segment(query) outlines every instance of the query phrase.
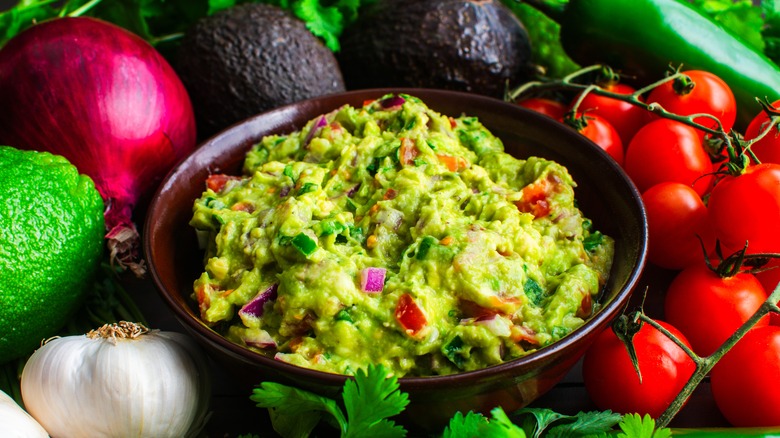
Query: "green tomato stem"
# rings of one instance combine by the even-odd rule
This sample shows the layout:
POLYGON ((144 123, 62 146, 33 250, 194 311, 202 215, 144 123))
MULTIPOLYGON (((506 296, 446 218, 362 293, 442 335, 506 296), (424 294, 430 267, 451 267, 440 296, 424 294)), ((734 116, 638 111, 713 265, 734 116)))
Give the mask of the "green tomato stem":
POLYGON ((718 118, 709 114, 700 113, 684 116, 670 112, 657 103, 646 103, 641 100, 641 96, 670 81, 674 81, 686 76, 679 67, 666 77, 637 90, 631 94, 625 94, 610 92, 596 84, 579 82, 584 78, 588 78, 594 73, 601 71, 611 71, 609 66, 597 64, 585 67, 558 80, 546 81, 530 81, 506 93, 506 100, 515 101, 524 94, 534 92, 561 90, 580 92, 579 96, 572 107, 572 111, 576 112, 585 95, 590 93, 626 102, 668 119, 680 122, 706 133, 722 142, 722 148, 729 152, 730 159, 728 164, 722 169, 735 176, 743 171, 749 161, 759 162, 750 150, 751 145, 765 136, 776 125, 780 122, 780 112, 765 102, 761 102, 764 109, 770 114, 771 123, 762 128, 761 135, 748 141, 737 140, 735 136, 725 131, 722 124, 718 118), (717 124, 716 129, 694 121, 702 118, 713 120, 717 124))
POLYGON ((770 313, 780 313, 780 307, 776 304, 780 298, 780 284, 778 284, 770 295, 754 314, 744 323, 714 352, 710 355, 705 357, 698 356, 679 339, 642 313, 640 317, 643 321, 649 323, 662 332, 685 351, 694 362, 696 366, 694 373, 667 409, 656 421, 657 427, 666 427, 683 406, 699 384, 711 371, 718 361, 751 329, 755 326, 757 322, 770 313))

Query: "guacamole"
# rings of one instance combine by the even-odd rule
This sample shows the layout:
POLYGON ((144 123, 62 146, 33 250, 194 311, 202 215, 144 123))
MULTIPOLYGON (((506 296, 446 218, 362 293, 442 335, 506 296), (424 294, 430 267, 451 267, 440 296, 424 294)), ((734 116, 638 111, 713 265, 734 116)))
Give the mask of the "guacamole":
POLYGON ((310 121, 298 132, 265 137, 247 153, 242 176, 211 174, 205 192, 194 204, 192 222, 205 249, 205 271, 194 283, 193 296, 204 322, 234 342, 285 362, 332 373, 352 374, 372 363, 380 363, 397 376, 441 375, 478 369, 516 358, 557 341, 584 323, 598 309, 597 297, 609 274, 615 242, 595 229, 576 206, 572 178, 563 166, 539 157, 519 159, 503 152, 503 144, 474 117, 440 115, 411 95, 387 95, 360 107, 344 106, 310 121))

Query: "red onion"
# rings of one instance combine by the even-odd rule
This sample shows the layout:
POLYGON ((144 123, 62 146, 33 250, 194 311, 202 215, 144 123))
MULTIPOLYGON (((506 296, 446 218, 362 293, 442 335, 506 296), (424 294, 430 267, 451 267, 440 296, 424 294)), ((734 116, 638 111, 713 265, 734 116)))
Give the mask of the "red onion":
POLYGON ((264 311, 264 307, 267 302, 275 300, 277 296, 278 284, 273 284, 264 290, 260 292, 240 309, 238 313, 241 318, 247 317, 252 318, 258 318, 262 316, 264 311))
POLYGON ((149 195, 172 166, 195 148, 196 134, 192 104, 181 82, 165 59, 143 39, 117 26, 91 17, 53 19, 34 25, 11 40, 0 51, 0 143, 23 149, 43 150, 64 156, 82 172, 93 179, 106 204, 105 219, 111 261, 132 269, 139 275, 143 272, 143 261, 139 259, 138 233, 132 221, 132 211, 143 198, 149 195))
POLYGON ((361 270, 360 274, 361 280, 361 289, 367 293, 379 293, 383 291, 386 272, 387 271, 383 268, 368 267, 361 270))

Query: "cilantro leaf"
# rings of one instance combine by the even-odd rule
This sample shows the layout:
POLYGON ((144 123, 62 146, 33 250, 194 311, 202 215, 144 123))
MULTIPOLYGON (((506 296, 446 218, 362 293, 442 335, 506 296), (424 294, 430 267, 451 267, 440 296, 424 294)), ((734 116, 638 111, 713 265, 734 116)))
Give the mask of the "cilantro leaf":
POLYGON ((320 421, 322 412, 330 413, 342 427, 342 429, 346 427, 346 420, 342 411, 334 400, 302 390, 273 382, 263 382, 254 389, 250 399, 256 402, 258 407, 269 408, 274 429, 281 435, 287 437, 295 437, 306 436, 320 421))
POLYGON ((387 373, 383 366, 370 365, 366 374, 361 369, 355 374, 355 379, 345 382, 343 393, 343 397, 348 419, 348 426, 343 436, 348 437, 368 436, 377 437, 389 437, 406 436, 406 431, 387 418, 398 414, 403 411, 409 402, 407 394, 400 391, 396 376, 387 377, 387 373))
POLYGON ((529 414, 535 419, 535 424, 531 424, 532 428, 526 428, 525 431, 535 438, 541 437, 542 435, 549 426, 555 422, 564 418, 568 418, 568 416, 558 413, 550 409, 544 408, 523 408, 515 412, 515 416, 521 416, 529 414))
POLYGON ((667 428, 663 428, 656 430, 655 425, 655 420, 647 414, 643 417, 638 414, 626 414, 623 418, 619 425, 622 432, 617 435, 620 438, 667 438, 671 437, 671 430, 667 428))
POLYGON ((523 429, 514 424, 501 407, 497 407, 491 410, 492 419, 489 422, 487 426, 483 427, 482 433, 474 436, 484 436, 500 438, 502 437, 509 438, 526 438, 526 434, 523 429))
POLYGON ((563 422, 551 428, 546 436, 552 438, 574 437, 589 436, 609 431, 621 421, 622 415, 608 410, 606 411, 600 411, 580 412, 574 416, 569 418, 574 421, 568 422, 563 422))
POLYGON ((337 7, 331 6, 323 6, 319 0, 299 0, 293 4, 292 8, 296 16, 305 22, 308 29, 316 36, 322 38, 327 46, 333 51, 338 51, 340 48, 338 38, 344 26, 344 18, 341 12, 337 7))
POLYGON ((472 437, 481 435, 481 428, 488 424, 488 419, 481 414, 470 411, 464 416, 461 412, 457 412, 450 420, 448 425, 443 433, 442 438, 449 438, 472 437))
POLYGON ((448 426, 443 433, 442 438, 478 437, 505 438, 526 438, 526 433, 519 427, 512 422, 500 406, 491 411, 492 416, 489 420, 481 414, 470 411, 465 417, 459 411, 451 418, 448 426))
POLYGON ((269 409, 274 430, 284 437, 307 437, 322 418, 322 413, 330 413, 340 429, 342 437, 370 436, 377 438, 393 438, 406 436, 406 430, 387 418, 398 414, 403 411, 408 403, 408 395, 400 391, 396 376, 387 377, 387 371, 381 366, 370 365, 367 372, 360 370, 353 379, 345 381, 343 392, 343 399, 346 415, 335 401, 329 398, 274 382, 263 382, 254 389, 250 399, 256 402, 257 406, 269 409))

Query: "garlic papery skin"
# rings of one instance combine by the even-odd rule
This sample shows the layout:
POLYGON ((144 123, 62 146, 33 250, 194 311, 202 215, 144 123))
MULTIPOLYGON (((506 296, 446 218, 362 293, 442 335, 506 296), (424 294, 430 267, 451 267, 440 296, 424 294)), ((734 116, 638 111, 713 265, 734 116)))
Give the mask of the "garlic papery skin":
POLYGON ((210 396, 210 378, 205 357, 193 340, 183 334, 175 332, 148 331, 144 326, 123 322, 118 324, 104 326, 86 335, 54 338, 35 351, 25 365, 21 381, 22 398, 29 413, 55 438, 84 437, 185 437, 195 435, 205 422, 210 396))
POLYGON ((32 417, 23 409, 9 396, 4 392, 0 390, 0 437, 9 438, 48 438, 49 436, 46 430, 32 417))

